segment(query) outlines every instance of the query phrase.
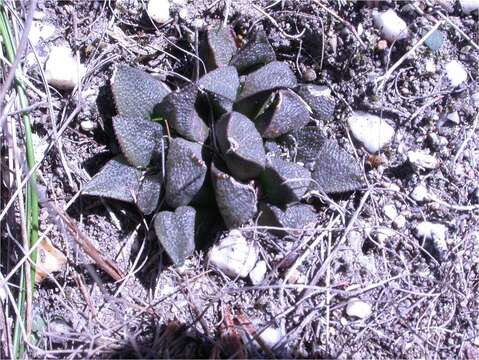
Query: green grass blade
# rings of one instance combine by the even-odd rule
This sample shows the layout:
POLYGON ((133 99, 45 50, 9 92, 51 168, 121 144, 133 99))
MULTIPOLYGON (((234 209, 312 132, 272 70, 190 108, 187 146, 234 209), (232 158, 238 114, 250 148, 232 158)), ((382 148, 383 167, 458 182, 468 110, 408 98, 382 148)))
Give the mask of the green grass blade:
MULTIPOLYGON (((29 244, 32 245, 38 240, 39 208, 35 173, 33 173, 31 178, 28 183, 27 187, 26 202, 27 232, 29 244)), ((17 319, 15 324, 13 344, 16 358, 22 358, 25 348, 23 342, 20 321, 24 322, 25 314, 26 281, 24 268, 22 267, 20 278, 20 284, 17 302, 19 312, 23 318, 17 319)), ((15 44, 5 8, 2 0, 0 0, 0 31, 8 60, 12 63, 15 61, 15 44)), ((31 121, 29 116, 26 113, 22 118, 24 123, 27 164, 29 169, 33 168, 35 164, 34 150, 32 138, 31 121)), ((24 86, 20 81, 16 80, 15 84, 19 100, 20 105, 23 109, 29 105, 24 86)), ((34 290, 35 278, 35 267, 32 265, 31 274, 32 294, 34 290)), ((32 254, 32 261, 35 265, 37 254, 35 250, 32 254)), ((17 74, 22 72, 20 65, 17 69, 17 74)))

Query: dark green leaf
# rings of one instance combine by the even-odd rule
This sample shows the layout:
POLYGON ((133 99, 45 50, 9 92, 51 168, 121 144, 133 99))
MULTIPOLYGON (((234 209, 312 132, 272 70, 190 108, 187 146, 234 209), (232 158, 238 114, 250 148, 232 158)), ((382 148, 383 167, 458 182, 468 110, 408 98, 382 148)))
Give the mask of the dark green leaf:
POLYGON ((138 167, 146 167, 150 162, 153 156, 161 153, 161 141, 163 141, 163 130, 161 125, 152 121, 144 119, 140 117, 125 117, 120 115, 113 118, 113 127, 122 152, 131 165, 138 167))
POLYGON ((177 208, 175 212, 164 211, 159 213, 155 219, 154 224, 155 231, 160 243, 172 261, 177 266, 182 265, 187 257, 193 254, 195 247, 195 226, 196 212, 194 208, 187 206, 182 206, 177 208))
POLYGON ((146 215, 151 214, 158 204, 159 197, 161 190, 161 178, 160 174, 143 176, 141 171, 129 165, 123 157, 119 156, 111 160, 86 184, 82 190, 82 194, 87 195, 98 196, 123 201, 137 205, 140 210, 146 215))
POLYGON ((233 30, 229 27, 220 28, 214 29, 210 29, 207 33, 207 63, 209 70, 219 67, 228 65, 229 62, 237 49, 233 35, 233 30))
POLYGON ((260 180, 262 185, 262 189, 269 201, 274 204, 286 204, 299 201, 308 189, 311 181, 311 173, 306 169, 300 165, 277 158, 268 158, 266 162, 266 168, 260 176, 260 180))
POLYGON ((119 156, 109 161, 83 188, 82 193, 86 195, 98 196, 134 203, 136 194, 140 185, 141 175, 142 175, 141 171, 129 165, 123 158, 119 156))
POLYGON ((276 60, 275 52, 268 40, 264 31, 260 30, 255 33, 255 36, 234 55, 229 64, 236 67, 241 74, 249 70, 253 69, 259 65, 263 65, 276 60))
POLYGON ((216 125, 216 134, 219 145, 225 159, 229 171, 239 180, 246 181, 255 177, 264 169, 265 155, 262 139, 252 121, 240 113, 232 112, 222 116, 218 121, 216 125))
POLYGON ((181 206, 189 204, 200 192, 204 184, 207 171, 207 166, 202 154, 202 146, 196 143, 190 142, 181 138, 177 138, 172 140, 169 147, 166 165, 166 201, 168 205, 175 208, 181 206))
POLYGON ((229 175, 221 171, 212 163, 211 168, 211 173, 213 185, 215 191, 215 195, 219 210, 227 227, 230 228, 235 228, 245 223, 253 218, 257 210, 257 198, 255 190, 252 185, 240 183, 229 175))
POLYGON ((118 114, 127 117, 135 117, 148 118, 152 113, 154 108, 171 90, 163 83, 147 73, 138 69, 123 65, 121 65, 116 68, 111 81, 112 90, 118 114))
POLYGON ((335 141, 325 140, 318 153, 315 163, 312 178, 316 181, 311 183, 311 188, 317 190, 318 188, 326 193, 340 193, 352 191, 360 189, 363 185, 362 174, 361 168, 353 157, 337 145, 335 141))
POLYGON ((277 92, 273 103, 268 110, 263 113, 255 120, 256 126, 262 136, 270 139, 278 137, 289 132, 304 127, 310 120, 310 114, 307 106, 301 98, 292 91, 288 89, 284 89, 277 92))
POLYGON ((165 119, 168 123, 178 134, 191 141, 204 142, 209 134, 209 129, 197 113, 195 106, 198 94, 198 89, 196 84, 190 84, 178 91, 173 92, 166 96, 159 106, 155 109, 161 117, 165 119))
POLYGON ((272 232, 283 236, 285 233, 289 233, 297 235, 301 233, 305 226, 316 221, 316 213, 313 206, 305 204, 294 204, 283 209, 270 204, 262 203, 260 205, 260 215, 258 219, 258 223, 263 226, 267 226, 285 228, 285 231, 273 230, 272 232))
POLYGON ((162 173, 156 174, 150 174, 144 175, 140 186, 138 190, 137 199, 137 205, 140 210, 146 215, 150 214, 157 208, 163 179, 162 173))
POLYGON ((206 91, 212 98, 214 105, 219 108, 220 114, 231 111, 239 88, 239 77, 236 69, 232 66, 224 66, 208 73, 201 78, 198 82, 199 87, 206 91))
POLYGON ((302 84, 297 87, 296 91, 303 99, 307 103, 311 109, 314 117, 320 120, 327 121, 333 119, 336 103, 335 98, 331 95, 331 91, 327 86, 312 85, 308 85, 302 84))
POLYGON ((280 88, 293 88, 298 84, 294 74, 287 63, 278 61, 274 61, 253 72, 246 76, 244 84, 238 98, 239 101, 265 91, 271 91, 280 88))

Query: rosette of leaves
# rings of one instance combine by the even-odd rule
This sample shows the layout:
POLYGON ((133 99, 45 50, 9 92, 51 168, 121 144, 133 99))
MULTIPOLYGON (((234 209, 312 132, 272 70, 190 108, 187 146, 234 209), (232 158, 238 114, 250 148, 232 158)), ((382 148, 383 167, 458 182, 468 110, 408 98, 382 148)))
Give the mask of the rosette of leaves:
POLYGON ((225 228, 235 228, 256 220, 262 225, 273 226, 279 236, 300 229, 315 220, 316 208, 301 201, 312 190, 330 194, 358 190, 362 187, 361 171, 354 158, 332 141, 324 138, 316 122, 329 120, 334 116, 335 100, 324 87, 298 84, 296 76, 288 63, 276 60, 275 53, 263 31, 256 32, 246 44, 238 49, 231 28, 220 28, 208 31, 202 44, 205 63, 209 71, 198 80, 173 91, 165 84, 143 71, 124 65, 117 66, 110 82, 117 113, 112 119, 114 131, 121 153, 108 162, 83 188, 83 194, 104 197, 134 204, 143 215, 152 217, 155 232, 161 245, 175 265, 179 265, 195 251, 195 241, 205 227, 204 219, 210 216, 220 216, 215 223, 222 222, 225 228), (294 148, 284 152, 285 138, 293 138, 294 148))

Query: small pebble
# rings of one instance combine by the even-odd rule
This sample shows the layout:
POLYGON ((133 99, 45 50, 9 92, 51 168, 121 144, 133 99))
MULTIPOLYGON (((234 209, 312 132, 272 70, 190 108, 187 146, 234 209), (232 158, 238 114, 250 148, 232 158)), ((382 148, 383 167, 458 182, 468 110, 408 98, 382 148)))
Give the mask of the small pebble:
POLYGON ((317 75, 314 69, 310 68, 307 68, 303 73, 302 75, 305 82, 311 82, 317 79, 317 75))
POLYGON ((447 249, 446 237, 447 235, 447 229, 445 225, 426 221, 419 223, 416 227, 416 237, 421 240, 430 240, 434 246, 438 253, 444 253, 447 249))
MULTIPOLYGON (((281 329, 273 327, 270 326, 263 331, 261 332, 259 336, 265 345, 272 349, 282 340, 285 335, 281 330, 281 329)), ((263 328, 262 327, 258 327, 258 331, 259 331, 263 328)))
POLYGON ((206 26, 206 24, 204 20, 199 18, 195 19, 191 22, 192 27, 194 27, 196 29, 200 30, 206 26))
POLYGON ((458 124, 460 123, 460 119, 459 115, 457 111, 455 111, 446 115, 447 120, 448 120, 454 123, 454 124, 458 124))
POLYGON ((393 9, 386 10, 388 11, 373 14, 374 19, 374 23, 377 28, 381 30, 382 36, 387 40, 391 42, 398 40, 404 39, 408 37, 409 33, 407 26, 404 20, 399 17, 393 9))
POLYGON ((406 224, 406 220, 405 216, 401 215, 398 215, 394 220, 392 224, 395 229, 400 229, 404 228, 406 224))
POLYGON ((474 106, 479 107, 479 91, 477 91, 471 95, 471 98, 474 106))
POLYGON ((390 204, 388 204, 384 206, 383 211, 385 216, 391 220, 394 220, 398 215, 398 213, 394 205, 390 204))
POLYGON ((179 17, 183 20, 187 20, 190 16, 190 14, 187 8, 185 7, 183 8, 181 8, 178 13, 179 17))
POLYGON ((262 261, 258 261, 254 268, 253 268, 249 274, 250 279, 253 285, 258 285, 262 283, 265 277, 267 270, 267 266, 265 261, 261 260, 262 261))
POLYGON ((427 74, 434 74, 436 71, 436 66, 433 60, 427 60, 425 64, 425 70, 427 74))
POLYGON ((408 151, 407 156, 408 160, 415 170, 422 170, 426 169, 429 170, 437 168, 439 164, 438 160, 432 155, 427 154, 422 151, 408 151))
POLYGON ((420 202, 425 202, 430 200, 430 195, 428 189, 422 184, 418 184, 411 193, 410 195, 415 201, 420 202))
POLYGON ((383 50, 387 49, 388 45, 386 40, 379 40, 377 44, 377 49, 380 51, 385 51, 383 50))
POLYGON ((453 87, 457 87, 458 86, 467 80, 468 75, 463 65, 463 64, 456 60, 454 60, 445 65, 446 75, 450 82, 453 87))
POLYGON ((90 120, 84 120, 80 122, 80 126, 83 131, 88 132, 89 132, 95 129, 95 127, 96 127, 94 122, 90 120))
POLYGON ((464 14, 469 14, 473 12, 474 11, 479 9, 479 0, 459 0, 459 2, 461 6, 461 8, 464 14))
POLYGON ((382 245, 384 244, 386 240, 394 236, 396 232, 392 229, 385 227, 378 227, 376 230, 376 238, 378 242, 382 245))
POLYGON ((363 145, 364 148, 370 153, 376 153, 391 142, 395 132, 393 127, 389 125, 385 118, 382 119, 378 116, 363 112, 357 111, 350 116, 348 120, 348 125, 354 138, 363 145))
POLYGON ((156 23, 163 24, 169 21, 170 17, 170 7, 169 0, 149 0, 147 7, 147 13, 156 23))
POLYGON ((48 83, 56 88, 66 90, 70 90, 77 86, 86 72, 85 66, 82 64, 78 64, 76 59, 73 55, 72 50, 66 46, 57 46, 51 50, 45 66, 45 76, 48 83))
POLYGON ((346 309, 346 314, 350 317, 355 318, 364 319, 370 316, 372 312, 372 308, 370 304, 359 299, 355 298, 349 301, 347 306, 346 309))
POLYGON ((249 243, 239 230, 231 230, 227 236, 220 240, 218 244, 214 245, 209 252, 208 257, 210 263, 227 275, 233 278, 239 277, 243 278, 247 276, 254 267, 256 263, 258 254, 257 248, 253 245, 249 243))

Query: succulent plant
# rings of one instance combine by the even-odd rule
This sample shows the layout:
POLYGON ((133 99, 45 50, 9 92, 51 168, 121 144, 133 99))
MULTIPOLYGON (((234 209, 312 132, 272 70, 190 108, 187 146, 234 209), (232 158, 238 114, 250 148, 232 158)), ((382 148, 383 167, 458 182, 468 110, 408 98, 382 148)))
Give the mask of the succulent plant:
MULTIPOLYGON (((140 70, 122 65, 117 67, 112 78, 111 86, 117 113, 112 119, 114 131, 122 154, 109 161, 83 188, 84 195, 101 196, 134 204, 145 215, 153 216, 155 231, 161 245, 175 265, 181 264, 194 250, 199 227, 207 225, 200 219, 218 215, 226 227, 232 229, 253 221, 278 228, 299 229, 315 219, 315 207, 302 203, 303 196, 311 190, 333 193, 353 191, 362 188, 362 173, 354 158, 332 141, 324 138, 319 127, 310 125, 311 115, 318 120, 330 120, 334 114, 335 100, 325 87, 298 85, 296 77, 287 62, 278 61, 263 31, 257 32, 246 45, 237 50, 232 29, 224 28, 208 31, 203 43, 205 60, 210 71, 198 80, 174 91, 152 76, 140 70), (294 139, 294 162, 282 157, 281 151, 288 137, 294 139)), ((283 235, 289 231, 275 233, 283 235)))

